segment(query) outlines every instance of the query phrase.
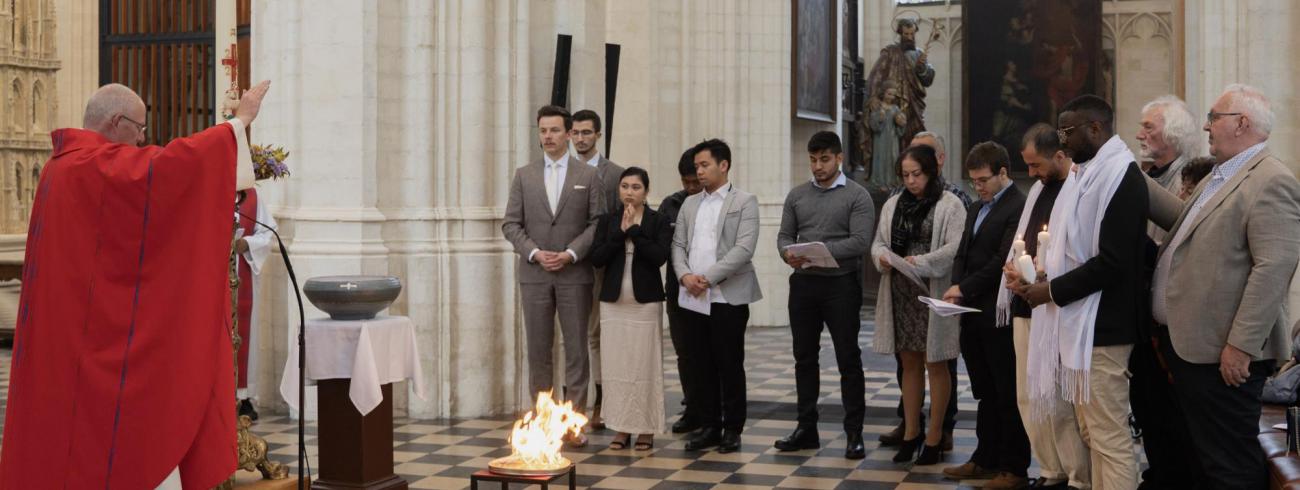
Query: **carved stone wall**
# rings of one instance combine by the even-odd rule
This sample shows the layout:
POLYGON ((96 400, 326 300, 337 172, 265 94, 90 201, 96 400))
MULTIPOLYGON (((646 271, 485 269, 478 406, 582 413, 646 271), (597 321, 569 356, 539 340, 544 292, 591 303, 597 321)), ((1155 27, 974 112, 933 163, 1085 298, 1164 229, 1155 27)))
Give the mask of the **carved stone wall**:
POLYGON ((25 233, 33 195, 41 167, 48 158, 51 147, 48 134, 54 121, 57 108, 55 75, 60 65, 55 50, 55 18, 52 0, 15 0, 11 2, 0 2, 0 103, 4 104, 0 116, 0 234, 25 233))

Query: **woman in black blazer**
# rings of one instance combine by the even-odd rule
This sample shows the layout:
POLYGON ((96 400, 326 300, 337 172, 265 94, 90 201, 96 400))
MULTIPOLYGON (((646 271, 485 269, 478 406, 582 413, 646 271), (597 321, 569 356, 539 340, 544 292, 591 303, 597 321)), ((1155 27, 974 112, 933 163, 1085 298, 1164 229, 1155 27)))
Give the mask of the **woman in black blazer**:
POLYGON ((603 396, 602 416, 606 425, 617 432, 610 446, 614 449, 626 449, 633 433, 637 435, 635 450, 652 449, 654 434, 664 432, 665 425, 662 356, 662 319, 665 296, 664 282, 660 269, 670 257, 673 231, 668 217, 648 208, 646 201, 649 185, 648 173, 639 167, 629 167, 621 176, 618 195, 621 202, 600 218, 597 224, 590 259, 594 266, 605 268, 600 293, 600 331, 603 396))

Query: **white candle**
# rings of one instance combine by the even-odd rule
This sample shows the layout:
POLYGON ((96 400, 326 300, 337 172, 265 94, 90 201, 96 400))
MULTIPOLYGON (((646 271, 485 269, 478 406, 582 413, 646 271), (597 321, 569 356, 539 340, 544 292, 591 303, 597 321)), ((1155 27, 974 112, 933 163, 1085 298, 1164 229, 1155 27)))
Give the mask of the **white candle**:
POLYGON ((1037 238, 1037 250, 1040 252, 1036 255, 1043 255, 1046 250, 1048 249, 1048 245, 1050 241, 1050 234, 1047 230, 1046 226, 1044 226, 1044 229, 1038 233, 1037 238))
POLYGON ((1022 281, 1031 285, 1037 278, 1036 269, 1033 260, 1027 255, 1020 255, 1016 261, 1017 269, 1020 273, 1022 277, 1022 281))
POLYGON ((1020 235, 1017 235, 1016 239, 1013 241, 1012 252, 1012 257, 1018 257, 1023 254, 1024 254, 1026 245, 1024 241, 1020 235))

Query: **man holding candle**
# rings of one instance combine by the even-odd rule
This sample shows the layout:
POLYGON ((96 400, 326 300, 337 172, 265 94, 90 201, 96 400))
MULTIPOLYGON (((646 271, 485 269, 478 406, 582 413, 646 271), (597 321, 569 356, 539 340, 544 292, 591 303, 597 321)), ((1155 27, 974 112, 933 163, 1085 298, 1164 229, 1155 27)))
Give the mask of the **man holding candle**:
POLYGON ((1063 398, 1077 405, 1090 437, 1093 486, 1108 489, 1131 489, 1137 487, 1138 471, 1129 424, 1129 359, 1141 325, 1149 320, 1148 303, 1143 299, 1148 198, 1146 182, 1133 154, 1113 130, 1113 108, 1100 97, 1085 95, 1068 102, 1058 118, 1058 135, 1076 167, 1063 185, 1051 212, 1052 240, 1041 261, 1048 281, 1026 285, 1019 282, 1008 285, 1032 306, 1046 305, 1042 315, 1035 315, 1031 332, 1027 377, 1029 394, 1034 403, 1063 398))
POLYGON ((976 433, 979 443, 967 463, 943 470, 946 477, 959 480, 994 477, 984 488, 993 489, 1012 489, 1027 486, 1027 471, 1030 461, 1030 445, 1017 409, 1014 347, 1011 329, 996 328, 994 308, 1004 259, 1012 243, 1025 198, 1008 177, 1009 155, 1005 148, 994 142, 984 142, 973 146, 966 159, 965 166, 980 200, 968 208, 963 234, 953 264, 952 285, 944 294, 943 300, 982 310, 961 315, 960 346, 970 377, 973 394, 978 401, 976 433))
MULTIPOLYGON (((998 295, 997 312, 998 325, 1011 320, 1015 351, 1017 402, 1021 419, 1029 439, 1031 449, 1040 466, 1040 475, 1033 488, 1088 488, 1091 482, 1089 452, 1083 440, 1075 407, 1058 399, 1047 400, 1031 406, 1026 376, 1032 319, 1035 312, 1025 300, 1001 288, 998 295), (1039 413, 1030 413, 1037 406, 1039 413)), ((1020 217, 1011 253, 1008 257, 1003 286, 1021 281, 1021 277, 1032 277, 1034 281, 1043 280, 1043 274, 1035 271, 1033 276, 1025 276, 1013 265, 1021 256, 1033 264, 1031 257, 1042 257, 1045 246, 1039 240, 1039 234, 1031 231, 1048 229, 1052 208, 1073 164, 1062 150, 1054 127, 1041 123, 1030 128, 1023 138, 1021 154, 1031 174, 1038 179, 1031 189, 1020 217)))
POLYGON ((1172 375, 1174 391, 1186 420, 1183 430, 1189 431, 1197 457, 1189 467, 1207 488, 1265 488, 1268 483, 1264 455, 1256 438, 1261 408, 1261 394, 1265 378, 1273 372, 1275 361, 1286 359, 1289 352, 1289 326, 1282 307, 1300 255, 1300 182, 1266 145, 1275 118, 1267 98, 1254 87, 1236 84, 1230 85, 1211 107, 1204 125, 1217 166, 1185 204, 1168 192, 1153 190, 1151 218, 1169 229, 1169 238, 1158 255, 1152 290, 1152 313, 1162 354, 1172 375), (1209 283, 1202 279, 1207 272, 1215 279, 1209 283))

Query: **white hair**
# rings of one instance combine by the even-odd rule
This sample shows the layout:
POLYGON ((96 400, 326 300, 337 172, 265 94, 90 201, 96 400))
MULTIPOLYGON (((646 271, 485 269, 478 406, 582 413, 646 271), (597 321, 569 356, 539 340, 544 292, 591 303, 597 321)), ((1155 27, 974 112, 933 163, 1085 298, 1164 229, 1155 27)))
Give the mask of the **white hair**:
POLYGON ((937 146, 936 151, 936 155, 941 154, 946 154, 946 144, 944 138, 940 135, 931 131, 922 131, 915 134, 912 139, 913 141, 918 138, 927 137, 933 138, 935 141, 937 146))
POLYGON ((1200 128, 1185 102, 1176 96, 1172 95, 1163 95, 1147 103, 1142 109, 1143 114, 1154 109, 1159 109, 1164 122, 1162 133, 1165 140, 1177 151, 1179 155, 1189 159, 1202 155, 1202 141, 1204 137, 1200 137, 1200 128))
POLYGON ((100 131, 106 130, 113 117, 128 111, 136 104, 143 104, 142 100, 134 91, 122 84, 113 83, 103 86, 96 90, 88 100, 83 117, 83 129, 100 131))
POLYGON ((1222 95, 1227 97, 1230 104, 1234 111, 1241 112, 1250 120, 1252 128, 1260 135, 1267 138, 1271 132, 1275 121, 1275 117, 1268 99, 1258 88, 1245 84, 1235 83, 1227 86, 1222 95))

